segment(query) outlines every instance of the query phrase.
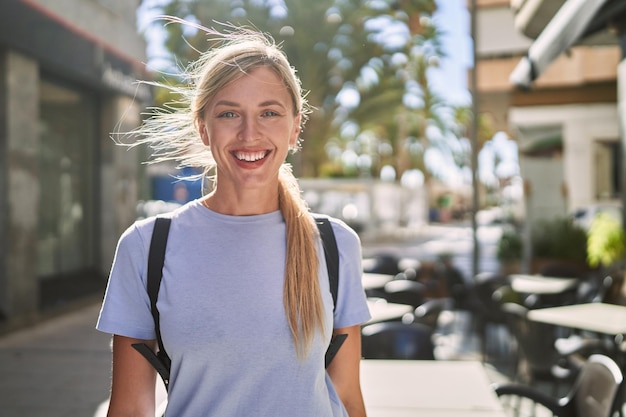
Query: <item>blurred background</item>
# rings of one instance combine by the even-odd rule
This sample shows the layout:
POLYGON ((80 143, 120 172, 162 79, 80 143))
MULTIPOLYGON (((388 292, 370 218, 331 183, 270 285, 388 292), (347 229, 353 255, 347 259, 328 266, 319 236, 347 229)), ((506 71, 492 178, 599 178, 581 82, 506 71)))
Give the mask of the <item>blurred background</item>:
MULTIPOLYGON (((4 332, 31 324, 48 315, 101 298, 118 236, 137 218, 166 211, 202 195, 206 181, 188 179, 199 173, 163 163, 146 165, 150 150, 116 145, 115 134, 138 127, 148 107, 175 101, 176 97, 136 80, 154 80, 183 85, 179 70, 211 45, 201 31, 157 19, 161 15, 174 15, 202 25, 219 27, 219 22, 250 24, 271 34, 283 47, 302 80, 310 104, 317 108, 306 125, 302 150, 290 158, 312 210, 342 218, 359 232, 365 246, 420 236, 429 225, 459 224, 472 228, 475 242, 480 225, 497 225, 498 260, 507 271, 533 272, 540 258, 573 258, 577 267, 590 268, 587 257, 588 232, 597 213, 608 212, 621 226, 624 177, 622 129, 624 114, 619 86, 622 77, 624 3, 619 1, 582 2, 593 8, 561 12, 573 1, 475 0, 236 0, 9 0, 0 2, 0 331, 4 332), (541 252, 547 238, 563 239, 546 247, 567 247, 568 254, 541 252)), ((600 263, 601 267, 621 265, 623 253, 600 263)), ((472 273, 481 272, 477 244, 472 273)))

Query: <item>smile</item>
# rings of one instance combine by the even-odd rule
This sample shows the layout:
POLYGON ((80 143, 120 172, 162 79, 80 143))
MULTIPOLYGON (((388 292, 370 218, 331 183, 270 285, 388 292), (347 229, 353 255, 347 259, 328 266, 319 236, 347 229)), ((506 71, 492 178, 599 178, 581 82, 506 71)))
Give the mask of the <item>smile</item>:
POLYGON ((255 162, 260 160, 266 157, 269 153, 269 151, 259 151, 251 152, 237 151, 233 153, 235 154, 234 155, 238 160, 248 162, 255 162))

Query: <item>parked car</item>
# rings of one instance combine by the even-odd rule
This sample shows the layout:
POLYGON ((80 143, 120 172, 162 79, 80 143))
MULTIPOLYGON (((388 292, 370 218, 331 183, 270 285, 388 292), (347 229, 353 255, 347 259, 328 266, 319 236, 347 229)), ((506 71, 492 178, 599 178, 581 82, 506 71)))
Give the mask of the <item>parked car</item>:
POLYGON ((588 231, 592 221, 597 214, 602 213, 607 213, 616 219, 621 225, 622 219, 622 206, 621 202, 613 201, 607 201, 588 205, 574 210, 571 215, 574 223, 588 231))

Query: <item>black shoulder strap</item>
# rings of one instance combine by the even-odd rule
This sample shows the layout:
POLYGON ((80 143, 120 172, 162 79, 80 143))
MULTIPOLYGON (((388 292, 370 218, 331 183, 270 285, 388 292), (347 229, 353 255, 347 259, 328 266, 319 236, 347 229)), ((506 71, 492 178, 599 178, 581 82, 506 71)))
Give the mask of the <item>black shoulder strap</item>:
POLYGON ((330 289, 333 299, 333 309, 335 309, 337 300, 338 291, 339 269, 339 257, 336 239, 329 219, 324 217, 316 217, 316 223, 319 230, 323 245, 329 279, 330 289))
MULTIPOLYGON (((319 230, 323 245, 329 280, 330 289, 333 300, 333 310, 335 310, 337 301, 339 276, 339 256, 337 244, 333 229, 329 219, 325 217, 316 217, 315 219, 319 230)), ((325 366, 327 369, 347 337, 347 334, 335 334, 332 338, 325 355, 325 366)))
POLYGON ((148 360, 157 371, 163 380, 166 389, 168 389, 169 383, 171 361, 164 348, 160 330, 160 318, 157 306, 158 294, 162 277, 165 254, 171 219, 164 217, 157 217, 155 221, 154 228, 151 240, 148 258, 147 281, 147 291, 150 299, 152 316, 154 321, 158 350, 156 354, 144 343, 133 344, 132 346, 148 360))
POLYGON ((164 217, 157 217, 155 223, 149 251, 147 277, 148 281, 147 288, 151 304, 151 309, 155 324, 155 329, 158 343, 159 351, 165 353, 161 337, 160 326, 160 319, 159 312, 157 308, 157 304, 158 294, 162 277, 165 254, 171 219, 164 217))

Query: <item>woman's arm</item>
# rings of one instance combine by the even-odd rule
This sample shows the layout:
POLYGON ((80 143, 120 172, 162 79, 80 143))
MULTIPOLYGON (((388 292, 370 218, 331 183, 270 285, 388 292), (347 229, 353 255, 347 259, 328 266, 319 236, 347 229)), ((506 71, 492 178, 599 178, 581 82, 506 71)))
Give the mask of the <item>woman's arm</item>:
POLYGON ((155 394, 156 372, 149 362, 130 345, 137 343, 145 343, 154 350, 156 346, 156 341, 147 341, 121 336, 113 335, 113 354, 112 383, 110 403, 107 416, 112 417, 155 417, 155 394))
POLYGON ((344 328, 334 329, 333 334, 348 334, 347 338, 337 353, 327 370, 332 382, 350 417, 365 417, 366 413, 360 386, 361 335, 361 326, 358 325, 344 328))

